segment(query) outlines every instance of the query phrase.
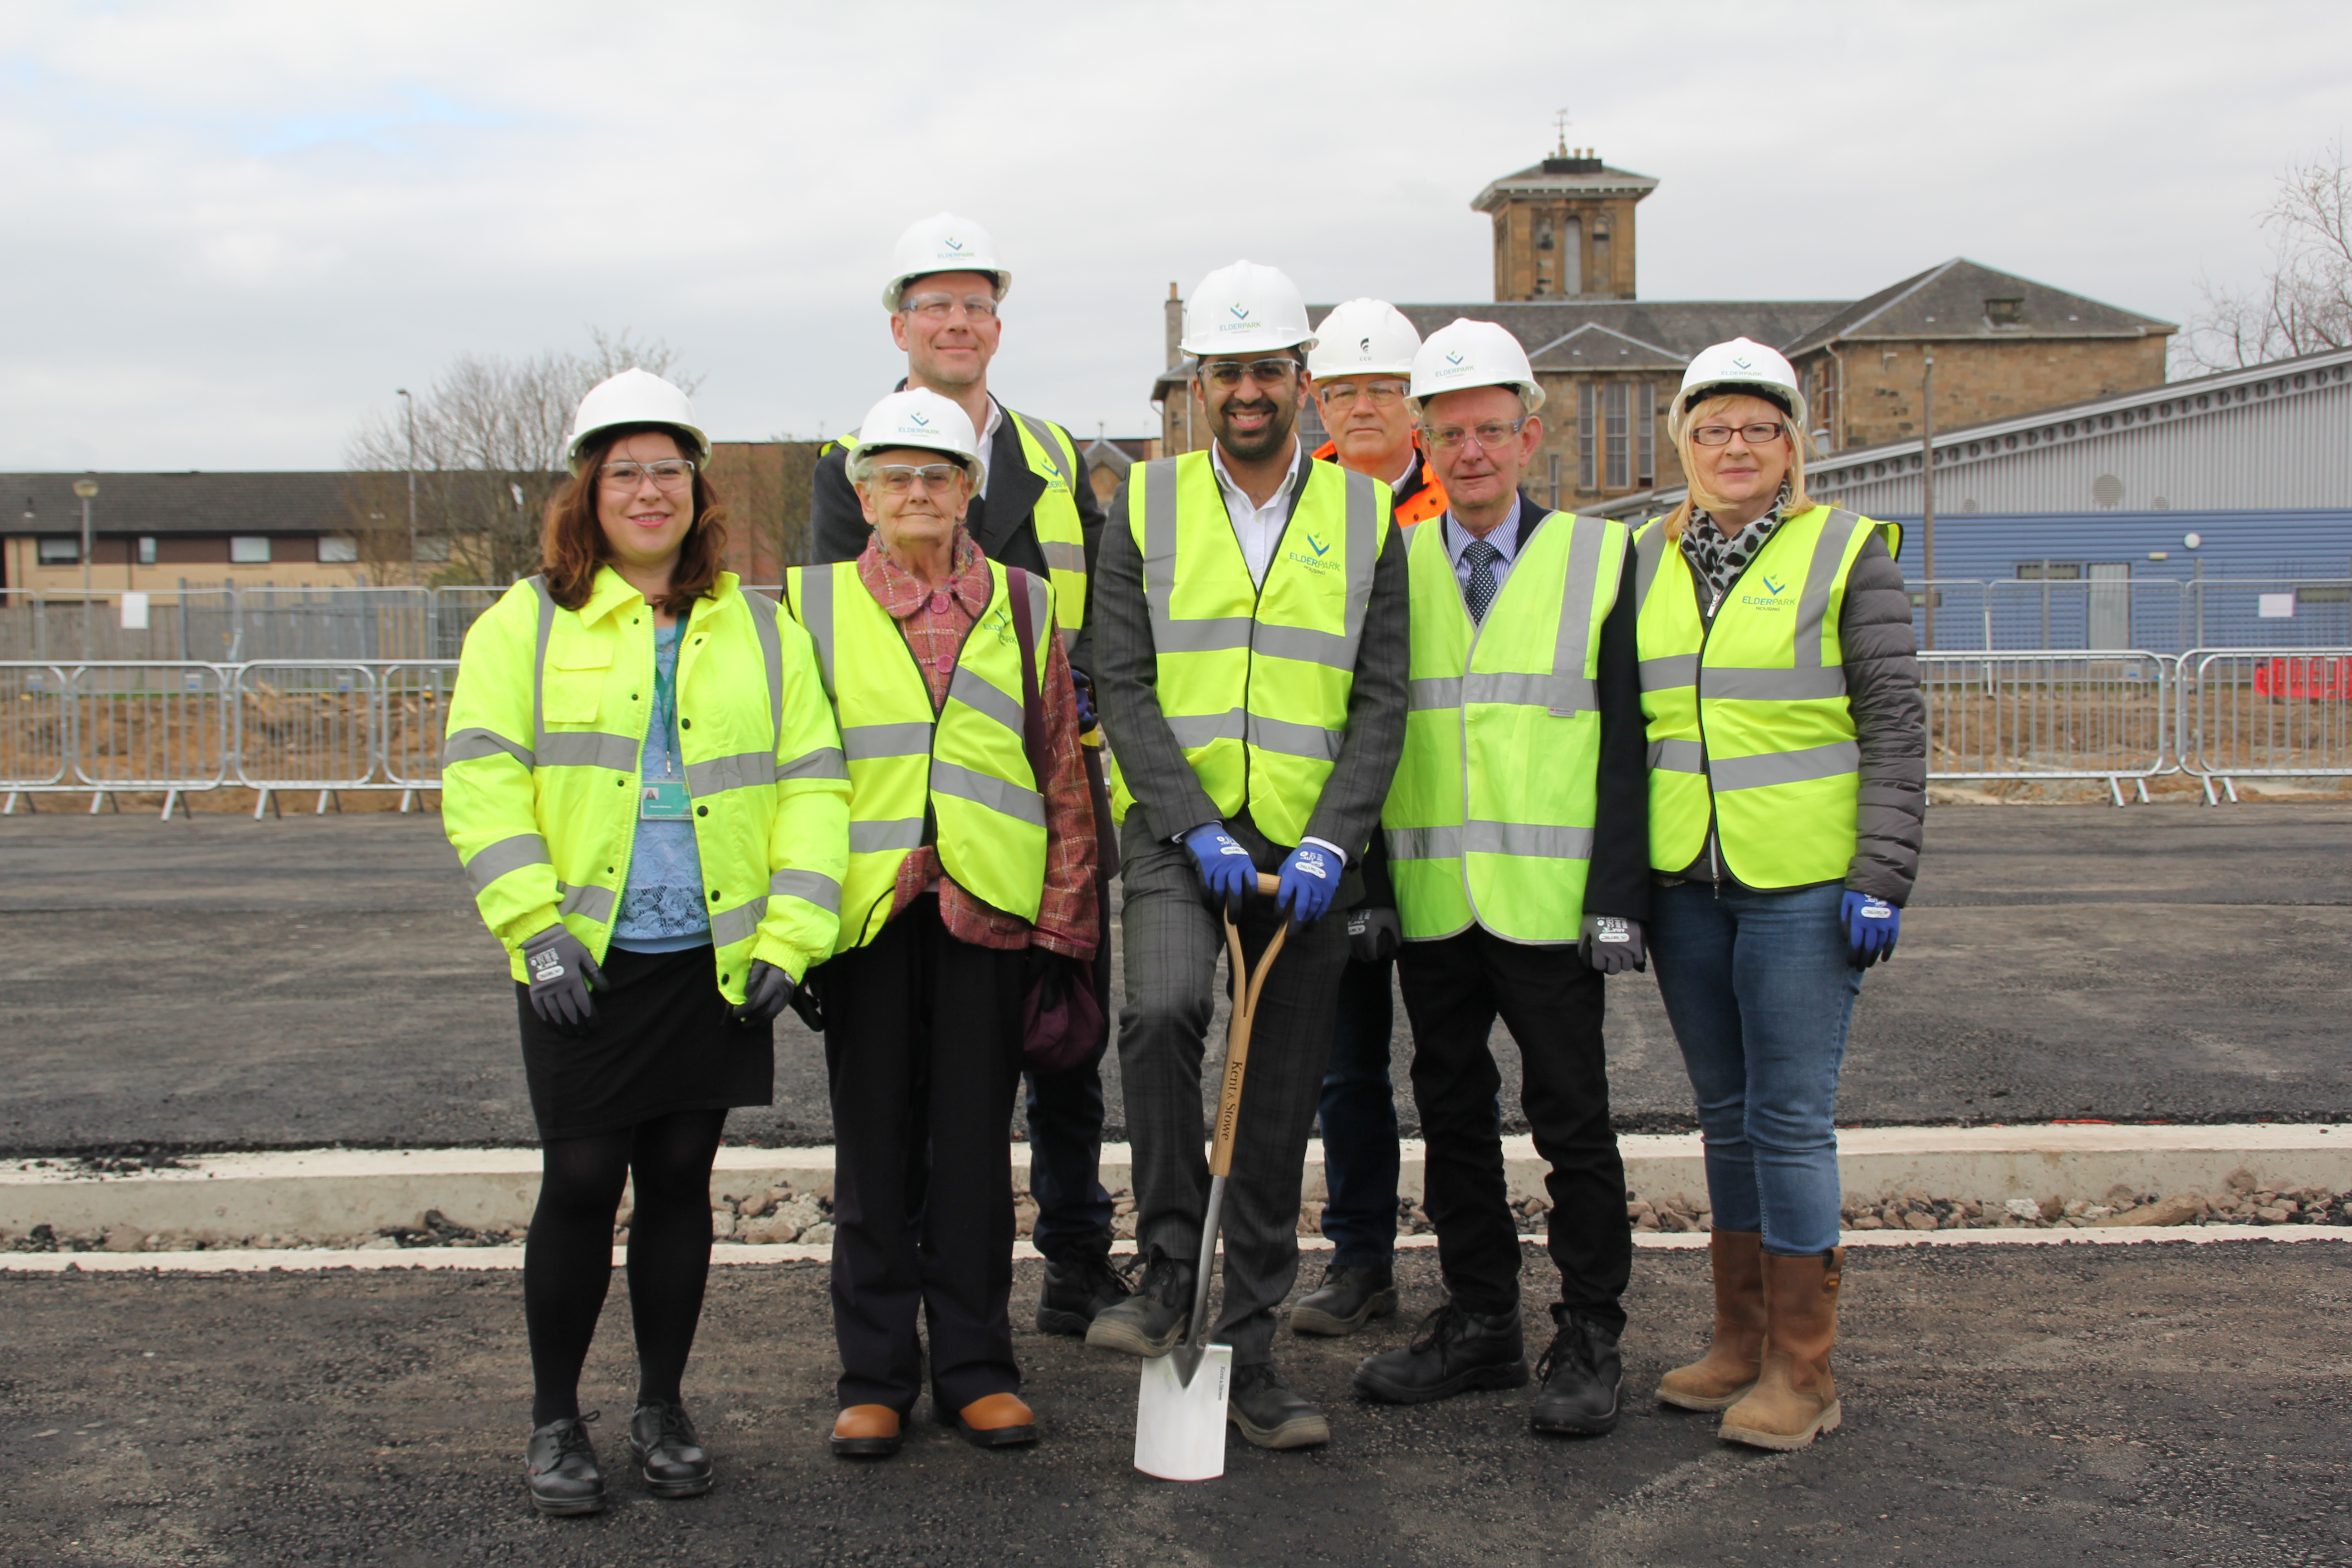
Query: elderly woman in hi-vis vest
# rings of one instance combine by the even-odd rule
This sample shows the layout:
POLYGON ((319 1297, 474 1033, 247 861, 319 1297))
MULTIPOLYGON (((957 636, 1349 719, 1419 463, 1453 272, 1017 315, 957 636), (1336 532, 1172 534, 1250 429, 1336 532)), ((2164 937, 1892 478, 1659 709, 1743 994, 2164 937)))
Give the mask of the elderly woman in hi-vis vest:
POLYGON ((1684 502, 1637 535, 1638 647, 1651 773, 1652 945, 1661 992, 1695 1090, 1711 1201, 1716 1324, 1706 1357, 1663 1377, 1664 1404, 1722 1414, 1723 1438, 1774 1450, 1802 1447, 1841 1421, 1830 1363, 1843 1264, 1833 1105, 1860 972, 1891 953, 1916 873, 1924 811, 1926 731, 1908 596, 1895 559, 1900 530, 1811 501, 1803 479, 1807 404, 1788 362, 1769 347, 1739 338, 1695 357, 1668 416, 1689 489, 1684 502))

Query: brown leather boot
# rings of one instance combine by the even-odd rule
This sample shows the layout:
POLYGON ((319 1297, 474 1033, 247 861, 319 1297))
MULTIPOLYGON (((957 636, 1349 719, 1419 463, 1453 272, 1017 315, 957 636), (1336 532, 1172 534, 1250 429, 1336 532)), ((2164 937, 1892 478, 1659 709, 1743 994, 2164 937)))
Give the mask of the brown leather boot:
POLYGON ((1768 1322, 1762 1367, 1755 1387, 1725 1413, 1718 1435, 1724 1439, 1779 1452, 1809 1447, 1817 1435, 1835 1429, 1843 1415, 1828 1358, 1834 1342, 1843 1248, 1822 1254, 1804 1257, 1761 1256, 1768 1322))
POLYGON ((1661 1403, 1694 1411, 1721 1411, 1735 1404, 1757 1383, 1766 1338, 1766 1311, 1759 1233, 1714 1230, 1709 1238, 1716 1310, 1711 1347, 1700 1361, 1666 1373, 1658 1386, 1661 1403))
POLYGON ((846 1407, 839 1411, 829 1440, 833 1452, 838 1456, 882 1458, 897 1454, 902 1444, 902 1423, 898 1412, 884 1405, 869 1404, 846 1407))

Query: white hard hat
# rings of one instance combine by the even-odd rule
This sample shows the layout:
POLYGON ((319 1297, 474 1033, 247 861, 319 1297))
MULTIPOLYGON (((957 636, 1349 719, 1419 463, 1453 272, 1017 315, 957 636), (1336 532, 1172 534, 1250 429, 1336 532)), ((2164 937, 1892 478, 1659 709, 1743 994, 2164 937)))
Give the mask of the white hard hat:
POLYGON ((1801 438, 1808 428, 1808 406, 1789 360, 1769 346, 1743 337, 1706 348, 1690 361, 1668 416, 1669 437, 1678 439, 1689 407, 1710 395, 1747 393, 1783 405, 1793 422, 1792 438, 1801 438))
POLYGON ((1547 394, 1533 374, 1525 349, 1512 332, 1498 324, 1459 318, 1431 335, 1421 346, 1412 363, 1411 396, 1417 405, 1445 392, 1488 385, 1507 386, 1520 393, 1528 413, 1534 414, 1542 407, 1547 394))
POLYGON ((1317 378, 1358 374, 1410 374, 1422 339, 1409 320, 1391 303, 1368 298, 1349 300, 1336 307, 1317 329, 1316 345, 1307 359, 1308 374, 1317 378))
POLYGON ((1241 260, 1204 276, 1186 305, 1182 352, 1194 356, 1252 354, 1286 348, 1315 348, 1318 339, 1309 326, 1302 294, 1290 279, 1277 268, 1241 260))
POLYGON ((965 271, 985 274, 995 279, 995 298, 1001 301, 1009 289, 1010 274, 998 261, 995 243, 989 232, 971 220, 943 212, 913 223, 898 239, 893 255, 893 275, 881 295, 887 310, 898 311, 906 286, 914 279, 934 273, 965 271))
POLYGON ((699 465, 709 463, 710 441, 697 423, 692 405, 685 392, 654 374, 635 366, 600 383, 584 395, 578 407, 566 453, 567 466, 575 478, 581 473, 583 447, 601 431, 625 425, 657 424, 675 427, 691 439, 692 450, 685 454, 699 465))
POLYGON ((908 389, 887 395, 871 409, 857 432, 856 446, 845 460, 852 482, 864 482, 880 453, 888 449, 910 447, 934 451, 953 458, 971 475, 975 490, 984 486, 986 469, 970 418, 955 402, 929 389, 908 389))

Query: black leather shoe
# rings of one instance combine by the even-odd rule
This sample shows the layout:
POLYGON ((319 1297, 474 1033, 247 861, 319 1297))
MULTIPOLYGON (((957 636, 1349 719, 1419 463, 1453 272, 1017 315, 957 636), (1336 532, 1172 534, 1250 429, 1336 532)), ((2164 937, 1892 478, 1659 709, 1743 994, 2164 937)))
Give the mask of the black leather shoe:
POLYGON ((1252 1445, 1271 1449, 1290 1449, 1319 1446, 1329 1443, 1328 1423, 1319 1409, 1285 1386, 1271 1364, 1234 1367, 1229 1392, 1228 1419, 1252 1445))
POLYGON ((595 1411, 575 1418, 562 1418, 532 1430, 526 1447, 527 1482, 533 1506, 542 1513, 562 1516, 583 1515, 601 1511, 607 1502, 604 1480, 586 1427, 599 1417, 595 1411))
POLYGON ((1399 1301, 1391 1268, 1384 1266, 1334 1266, 1328 1267, 1318 1288, 1297 1303, 1291 1313, 1290 1325, 1294 1333, 1334 1337, 1351 1334, 1373 1318, 1393 1316, 1399 1301))
POLYGON ((1086 1345, 1147 1359, 1166 1354, 1185 1336, 1189 1323, 1195 1276, 1193 1267, 1154 1251, 1135 1293, 1098 1311, 1086 1331, 1086 1345))
POLYGON ((1036 1328, 1042 1332, 1084 1337, 1098 1313, 1130 1299, 1130 1289, 1118 1271, 1112 1267, 1107 1251, 1090 1253, 1066 1262, 1047 1261, 1036 1317, 1036 1328))
POLYGON ((1492 1315, 1465 1312, 1450 1300, 1429 1316, 1410 1345, 1368 1357, 1359 1365, 1353 1381, 1359 1391, 1381 1400, 1407 1404, 1437 1400, 1473 1389, 1506 1389, 1524 1386, 1530 1381, 1517 1307, 1492 1315))
POLYGON ((1598 1436, 1612 1432, 1619 1421, 1622 1373, 1618 1334, 1557 1304, 1551 1310, 1558 1329, 1551 1345, 1542 1358, 1537 1372, 1544 1384, 1534 1404, 1530 1424, 1536 1431, 1598 1436))
POLYGON ((653 1401, 638 1405, 631 1421, 630 1446, 651 1495, 672 1499, 697 1496, 708 1491, 712 1484, 714 1466, 681 1403, 653 1401))

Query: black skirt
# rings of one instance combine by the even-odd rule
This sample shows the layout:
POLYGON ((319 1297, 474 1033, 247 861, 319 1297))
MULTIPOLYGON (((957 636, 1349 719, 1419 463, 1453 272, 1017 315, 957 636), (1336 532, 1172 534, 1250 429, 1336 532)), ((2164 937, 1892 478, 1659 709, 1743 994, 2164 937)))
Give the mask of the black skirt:
POLYGON ((619 1130, 669 1112, 771 1104, 773 1094, 772 1026, 744 1028, 730 1017, 731 1005, 717 987, 714 949, 708 947, 653 954, 612 948, 601 966, 605 984, 593 993, 596 1022, 583 1037, 567 1037, 542 1022, 530 1003, 528 985, 516 984, 524 1068, 540 1137, 548 1140, 619 1130))

